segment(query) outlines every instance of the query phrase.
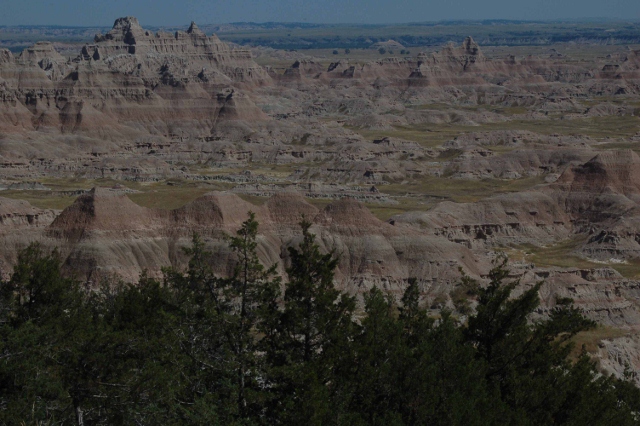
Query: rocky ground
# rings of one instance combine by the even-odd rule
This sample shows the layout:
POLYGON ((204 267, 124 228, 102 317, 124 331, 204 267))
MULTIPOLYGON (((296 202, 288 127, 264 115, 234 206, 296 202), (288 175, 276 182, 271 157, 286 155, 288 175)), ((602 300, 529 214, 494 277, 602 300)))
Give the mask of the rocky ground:
POLYGON ((341 253, 337 286, 357 294, 375 285, 400 295, 410 277, 418 277, 425 302, 434 309, 450 307, 462 272, 482 281, 498 252, 510 255, 513 279, 520 279, 522 289, 544 279, 540 316, 554 307, 558 297, 569 297, 602 327, 587 341, 605 369, 621 375, 626 367, 640 372, 637 350, 640 321, 640 159, 636 153, 640 139, 640 49, 593 58, 573 58, 553 51, 533 56, 485 55, 471 37, 433 52, 369 62, 344 59, 331 62, 302 53, 260 49, 262 66, 254 61, 251 51, 229 46, 192 24, 186 31, 155 33, 143 29, 135 18, 123 18, 69 60, 47 42, 40 42, 15 56, 7 50, 0 51, 0 191, 0 265, 5 276, 10 273, 18 249, 33 241, 61 250, 67 269, 91 285, 110 277, 134 281, 143 270, 157 276, 163 266, 186 264, 182 249, 197 231, 217 255, 216 270, 225 275, 233 263, 224 239, 254 210, 261 225, 260 253, 264 262, 286 267, 288 245, 297 243, 301 215, 310 219, 323 247, 341 253), (292 59, 286 68, 268 65, 268 54, 278 63, 292 59))

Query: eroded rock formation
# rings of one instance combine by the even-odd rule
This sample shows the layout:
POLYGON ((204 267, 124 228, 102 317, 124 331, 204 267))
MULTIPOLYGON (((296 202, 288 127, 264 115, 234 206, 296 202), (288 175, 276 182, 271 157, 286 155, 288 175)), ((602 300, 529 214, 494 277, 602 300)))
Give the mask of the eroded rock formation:
MULTIPOLYGON (((299 240, 298 222, 304 213, 324 250, 334 249, 342 256, 336 281, 341 288, 359 295, 375 284, 398 296, 411 276, 419 279, 425 302, 434 308, 453 307, 450 295, 462 271, 483 282, 493 258, 503 249, 523 255, 512 263, 512 278, 521 280, 521 289, 545 279, 539 315, 546 315, 560 297, 572 297, 591 319, 635 333, 640 323, 637 300, 639 284, 630 273, 620 275, 615 266, 632 267, 640 258, 640 159, 633 150, 640 139, 628 131, 637 127, 636 95, 640 92, 640 55, 634 50, 589 60, 570 60, 556 51, 542 56, 517 56, 486 52, 470 37, 431 53, 368 61, 316 58, 293 52, 274 52, 292 61, 282 68, 258 66, 247 49, 232 47, 191 24, 186 31, 155 33, 144 29, 135 18, 125 16, 70 58, 60 54, 51 43, 40 42, 16 55, 0 49, 0 187, 14 192, 48 189, 49 179, 115 180, 119 183, 197 185, 217 184, 229 191, 208 193, 176 209, 146 208, 132 202, 121 189, 71 190, 77 201, 62 211, 42 209, 8 198, 0 199, 0 265, 6 277, 19 249, 34 241, 60 249, 68 269, 90 284, 112 275, 133 282, 144 269, 156 277, 163 266, 185 267, 183 249, 197 231, 214 254, 216 272, 227 275, 234 262, 224 238, 236 231, 251 209, 261 224, 260 257, 267 264, 278 263, 281 273, 287 262, 287 247, 299 240), (534 265, 535 253, 551 249, 564 243, 562 254, 589 266, 568 268, 534 265), (369 211, 372 206, 403 211, 382 222, 369 211), (270 197, 264 204, 254 205, 238 197, 270 197), (303 199, 331 199, 320 208, 303 199), (489 188, 483 195, 472 194, 475 188, 489 188)), ((602 355, 637 362, 630 354, 637 342, 631 337, 602 344, 602 355)), ((603 366, 620 374, 620 363, 604 361, 603 366)))

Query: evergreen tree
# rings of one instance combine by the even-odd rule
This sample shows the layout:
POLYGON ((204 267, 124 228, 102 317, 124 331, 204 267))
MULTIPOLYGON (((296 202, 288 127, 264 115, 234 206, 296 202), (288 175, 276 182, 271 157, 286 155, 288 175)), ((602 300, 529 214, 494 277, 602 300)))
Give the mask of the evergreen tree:
POLYGON ((255 214, 250 211, 248 220, 243 223, 236 237, 231 237, 230 246, 239 259, 234 274, 229 280, 221 280, 224 295, 227 300, 227 310, 226 314, 230 328, 228 333, 230 346, 234 356, 234 361, 237 378, 237 394, 238 414, 242 417, 247 417, 251 412, 255 413, 261 410, 257 407, 251 407, 252 402, 259 403, 259 395, 261 387, 259 383, 257 349, 256 343, 257 339, 256 333, 259 327, 260 318, 259 314, 262 303, 266 300, 271 301, 278 292, 280 281, 275 275, 277 264, 267 269, 259 261, 257 253, 257 239, 258 223, 255 219, 255 214))
POLYGON ((350 390, 349 413, 349 424, 380 425, 402 424, 400 407, 404 404, 400 381, 403 364, 407 358, 406 347, 403 341, 402 325, 397 319, 395 304, 390 296, 384 294, 375 286, 365 297, 365 313, 360 330, 354 341, 355 347, 353 373, 346 384, 350 390))
POLYGON ((410 350, 410 356, 401 371, 400 387, 404 403, 402 413, 406 425, 503 425, 503 405, 497 395, 492 394, 485 381, 486 365, 483 360, 476 360, 474 348, 466 344, 463 332, 459 324, 449 312, 444 311, 431 328, 423 327, 419 338, 404 335, 410 350))
POLYGON ((335 407, 331 406, 330 395, 335 389, 335 369, 341 358, 347 356, 350 336, 353 325, 352 318, 356 300, 337 290, 334 285, 334 272, 339 260, 333 251, 323 254, 315 241, 315 236, 310 231, 311 223, 303 219, 300 225, 302 229, 302 240, 298 247, 289 247, 291 264, 287 270, 288 281, 284 295, 284 307, 272 332, 266 335, 263 344, 269 358, 272 384, 277 394, 277 400, 271 408, 272 415, 285 419, 285 423, 307 422, 307 424, 323 424, 329 416, 335 414, 335 407))
POLYGON ((285 294, 281 295, 275 267, 265 268, 257 259, 257 223, 252 213, 229 243, 238 263, 231 278, 216 278, 202 240, 195 235, 186 253, 191 257, 186 273, 167 268, 162 282, 142 275, 136 284, 107 283, 96 291, 88 292, 76 281, 62 275, 60 256, 33 245, 20 252, 11 279, 0 283, 0 424, 100 425, 184 424, 487 425, 584 425, 637 425, 640 419, 640 390, 631 382, 599 374, 592 359, 584 351, 576 361, 570 357, 572 336, 593 326, 570 301, 562 298, 544 319, 531 319, 539 303, 540 283, 513 297, 518 280, 510 280, 505 258, 489 273, 490 283, 482 288, 466 277, 458 288, 478 297, 474 314, 465 302, 466 324, 445 310, 432 319, 421 305, 418 281, 411 279, 398 307, 394 298, 374 288, 364 296, 364 310, 355 321, 355 300, 334 288, 335 252, 321 253, 307 221, 302 222, 302 242, 289 250, 291 261, 285 294))
POLYGON ((0 366, 0 408, 0 418, 4 424, 18 424, 19 420, 40 421, 62 421, 83 424, 85 410, 91 406, 90 400, 96 383, 83 362, 84 357, 89 355, 85 343, 91 338, 90 317, 83 304, 83 292, 78 282, 62 276, 60 258, 57 252, 47 253, 37 244, 32 244, 18 254, 18 262, 9 281, 2 283, 2 322, 0 348, 2 359, 0 366))
MULTIPOLYGON (((594 323, 582 316, 580 312, 569 303, 558 306, 546 320, 532 321, 530 317, 539 304, 538 291, 543 283, 538 283, 518 297, 511 297, 511 293, 520 282, 516 280, 505 283, 509 273, 506 267, 507 259, 503 257, 491 271, 489 286, 478 290, 479 297, 476 315, 470 316, 465 333, 467 341, 475 348, 476 358, 485 362, 487 367, 485 378, 487 384, 509 408, 503 419, 516 424, 575 424, 576 418, 583 418, 584 412, 575 411, 567 412, 567 406, 578 407, 577 401, 594 398, 599 401, 611 397, 610 404, 603 404, 599 409, 607 411, 606 418, 616 418, 623 424, 635 423, 634 416, 629 408, 619 402, 613 403, 617 381, 612 379, 598 379, 594 365, 585 357, 575 364, 570 361, 569 356, 571 349, 570 339, 579 332, 593 327, 594 323)), ((591 416, 590 424, 612 424, 596 421, 603 416, 591 416)))
POLYGON ((315 240, 315 235, 310 233, 310 222, 304 220, 300 223, 303 239, 298 248, 289 247, 291 266, 286 270, 289 278, 284 295, 284 310, 282 314, 280 331, 291 363, 308 362, 322 354, 333 339, 338 337, 333 333, 339 333, 342 325, 350 322, 354 306, 354 300, 336 289, 333 282, 335 270, 339 261, 334 252, 322 254, 315 240))
POLYGON ((403 328, 403 335, 409 348, 413 351, 417 347, 431 329, 434 323, 433 319, 429 317, 425 309, 420 307, 420 291, 418 281, 414 278, 408 279, 408 285, 401 299, 401 306, 398 308, 399 312, 399 319, 403 328))

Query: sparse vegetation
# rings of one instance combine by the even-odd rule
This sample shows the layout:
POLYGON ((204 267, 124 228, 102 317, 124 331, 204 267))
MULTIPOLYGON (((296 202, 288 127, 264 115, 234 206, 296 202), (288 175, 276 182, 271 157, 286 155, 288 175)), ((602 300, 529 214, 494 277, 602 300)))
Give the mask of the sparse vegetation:
POLYGON ((446 199, 458 202, 474 202, 500 193, 517 192, 531 188, 543 182, 543 177, 537 177, 508 180, 493 179, 475 180, 441 178, 428 176, 424 176, 419 181, 386 185, 380 188, 382 192, 397 196, 411 194, 425 199, 429 197, 436 197, 442 200, 446 199))
POLYGON ((594 262, 579 256, 574 252, 586 241, 586 237, 578 235, 552 245, 547 246, 523 245, 509 248, 505 251, 513 258, 517 258, 530 262, 539 267, 547 267, 552 266, 566 268, 578 268, 587 269, 607 267, 617 270, 623 276, 630 279, 637 279, 640 275, 640 262, 632 260, 624 263, 594 262))
POLYGON ((172 186, 164 184, 154 185, 141 192, 129 194, 128 197, 137 204, 144 207, 165 209, 169 210, 179 208, 201 196, 216 189, 223 189, 225 185, 206 187, 199 187, 195 185, 178 185, 172 186))
POLYGON ((629 335, 629 331, 616 328, 599 325, 589 330, 584 330, 575 335, 571 340, 573 346, 573 350, 571 354, 572 359, 577 360, 584 351, 595 356, 599 349, 599 343, 605 340, 610 340, 629 335))

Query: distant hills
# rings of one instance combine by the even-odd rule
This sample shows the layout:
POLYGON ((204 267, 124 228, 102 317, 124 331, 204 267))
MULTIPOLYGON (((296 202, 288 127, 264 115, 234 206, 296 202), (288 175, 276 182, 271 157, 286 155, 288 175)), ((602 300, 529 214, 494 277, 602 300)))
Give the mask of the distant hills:
MULTIPOLYGON (((458 40, 461 34, 471 34, 483 45, 547 45, 570 42, 592 44, 640 44, 640 22, 593 18, 585 20, 532 21, 516 20, 490 20, 468 21, 458 20, 385 25, 337 24, 327 24, 292 22, 242 22, 202 25, 202 29, 206 34, 216 33, 224 41, 247 45, 264 46, 281 49, 346 48, 365 48, 374 43, 394 39, 406 47, 427 46, 437 46, 452 40, 458 40)), ((0 46, 18 52, 39 40, 63 43, 85 43, 91 41, 95 34, 108 31, 109 27, 57 26, 21 26, 0 26, 0 46)), ((175 31, 183 27, 150 27, 151 30, 175 31)))

